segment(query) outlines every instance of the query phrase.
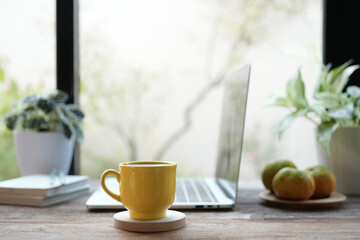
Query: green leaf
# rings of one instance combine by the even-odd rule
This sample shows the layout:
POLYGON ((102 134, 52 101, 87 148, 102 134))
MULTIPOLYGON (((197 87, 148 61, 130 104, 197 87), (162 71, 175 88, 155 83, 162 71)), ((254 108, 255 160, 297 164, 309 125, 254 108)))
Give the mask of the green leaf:
POLYGON ((359 68, 359 65, 355 65, 351 66, 349 65, 353 62, 350 60, 340 66, 335 68, 329 72, 328 85, 329 83, 329 91, 339 96, 342 92, 349 79, 349 78, 353 73, 355 71, 359 68))
POLYGON ((326 115, 332 118, 344 120, 352 120, 354 117, 354 107, 353 103, 350 103, 345 106, 341 108, 327 112, 327 114, 326 115))
POLYGON ((349 80, 349 78, 354 72, 360 68, 360 65, 354 65, 346 68, 342 73, 339 81, 341 82, 340 85, 339 89, 337 89, 337 94, 341 94, 349 80))
POLYGON ((61 127, 62 131, 67 138, 72 138, 70 137, 74 134, 76 138, 76 140, 80 143, 82 143, 83 139, 83 132, 82 128, 80 124, 84 116, 84 115, 81 110, 78 106, 72 104, 68 105, 66 105, 62 103, 63 104, 59 104, 56 108, 56 112, 61 122, 61 127))
POLYGON ((310 106, 309 107, 309 112, 313 112, 317 115, 320 116, 324 115, 324 114, 326 111, 326 107, 324 105, 320 104, 314 104, 310 106))
POLYGON ((326 79, 325 80, 325 90, 331 92, 331 93, 335 93, 336 92, 335 90, 339 88, 341 88, 340 82, 339 80, 342 73, 352 62, 352 60, 349 60, 343 64, 330 70, 326 79))
POLYGON ((349 86, 348 88, 347 86, 346 92, 350 97, 355 98, 359 98, 360 96, 360 88, 356 86, 349 86))
POLYGON ((17 114, 13 113, 8 113, 10 114, 7 114, 4 120, 4 122, 6 126, 9 130, 14 130, 16 127, 19 116, 17 114))
POLYGON ((318 99, 317 96, 320 92, 321 93, 325 91, 325 85, 327 77, 331 67, 331 64, 329 64, 327 65, 322 67, 322 70, 319 78, 315 87, 314 93, 313 95, 315 99, 318 99))
POLYGON ((306 108, 292 113, 288 115, 282 120, 278 126, 278 134, 280 140, 283 133, 292 123, 295 118, 299 117, 304 116, 308 113, 309 109, 310 108, 306 108))
POLYGON ((43 116, 31 115, 33 116, 28 117, 24 120, 24 124, 23 125, 25 129, 30 129, 38 131, 47 131, 48 129, 48 122, 44 118, 43 116))
POLYGON ((50 93, 49 98, 53 100, 57 103, 65 103, 69 97, 69 95, 65 92, 61 90, 60 91, 59 88, 55 94, 51 94, 50 93))
POLYGON ((318 126, 316 134, 317 140, 319 143, 327 153, 328 154, 330 154, 330 142, 332 134, 333 134, 340 125, 336 122, 324 122, 318 126))
POLYGON ((64 113, 61 105, 57 107, 55 109, 60 119, 61 123, 62 130, 65 135, 67 138, 71 138, 72 134, 76 134, 74 127, 73 128, 72 123, 64 113))
POLYGON ((63 105, 61 109, 63 116, 61 116, 68 120, 62 122, 68 127, 64 128, 65 132, 66 130, 65 134, 69 135, 67 131, 71 131, 72 134, 75 134, 76 138, 76 140, 80 143, 84 142, 83 141, 83 132, 82 128, 80 124, 83 119, 84 115, 78 106, 74 105, 63 105), (70 124, 72 125, 70 127, 69 123, 70 124))
POLYGON ((75 121, 73 126, 76 133, 76 138, 77 140, 80 144, 83 143, 84 136, 82 128, 80 124, 80 123, 75 121))
POLYGON ((33 105, 37 104, 37 102, 39 98, 39 97, 35 95, 31 95, 27 97, 23 100, 23 103, 28 104, 35 104, 33 105))
POLYGON ((342 98, 341 97, 336 95, 332 93, 326 92, 322 92, 317 94, 317 98, 326 108, 330 108, 337 107, 341 104, 342 100, 342 98))
POLYGON ((314 98, 317 99, 318 94, 323 92, 327 92, 332 93, 336 95, 340 95, 348 81, 349 78, 353 73, 355 71, 359 68, 359 65, 355 65, 351 66, 352 60, 350 60, 340 66, 337 67, 331 70, 330 71, 331 65, 329 64, 325 66, 324 66, 321 73, 314 92, 314 98))
POLYGON ((290 80, 287 84, 286 89, 287 95, 287 99, 292 105, 293 106, 298 109, 304 108, 308 106, 308 103, 305 94, 305 86, 303 81, 302 78, 300 70, 298 70, 298 73, 296 77, 290 80))
POLYGON ((55 101, 54 103, 54 100, 48 98, 40 97, 37 102, 37 107, 44 111, 45 113, 49 113, 54 110, 56 103, 55 101))
POLYGON ((85 116, 85 115, 81 109, 80 108, 80 107, 74 104, 69 104, 65 106, 67 107, 66 108, 69 112, 71 114, 75 117, 77 118, 77 120, 81 122, 85 116))
POLYGON ((69 127, 69 126, 63 123, 61 123, 61 130, 63 134, 64 134, 66 138, 70 139, 72 135, 72 131, 69 127))

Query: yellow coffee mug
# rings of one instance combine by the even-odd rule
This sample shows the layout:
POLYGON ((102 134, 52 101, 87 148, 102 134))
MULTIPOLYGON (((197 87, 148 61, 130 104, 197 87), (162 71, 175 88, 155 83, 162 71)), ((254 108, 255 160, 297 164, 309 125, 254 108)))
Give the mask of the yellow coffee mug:
POLYGON ((172 162, 156 161, 135 161, 133 162, 125 162, 119 164, 119 172, 111 169, 104 171, 101 177, 101 186, 107 194, 116 200, 122 203, 129 212, 130 217, 136 219, 158 219, 166 217, 166 210, 170 207, 173 202, 175 197, 176 181, 176 170, 177 164, 172 162), (119 195, 114 193, 108 189, 105 183, 105 178, 109 175, 114 175, 119 183, 119 195))

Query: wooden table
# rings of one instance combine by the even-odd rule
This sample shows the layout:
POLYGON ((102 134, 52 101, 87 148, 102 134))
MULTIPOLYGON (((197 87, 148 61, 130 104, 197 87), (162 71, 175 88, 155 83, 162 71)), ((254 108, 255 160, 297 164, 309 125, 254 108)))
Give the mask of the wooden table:
MULTIPOLYGON (((330 209, 305 210, 285 209, 271 207, 263 203, 258 196, 260 190, 248 190, 240 189, 238 202, 235 210, 217 211, 183 211, 186 215, 186 226, 181 229, 168 232, 156 233, 140 233, 126 232, 113 227, 113 216, 116 211, 101 211, 91 212, 87 210, 85 203, 89 196, 85 196, 72 201, 44 208, 0 205, 0 239, 107 239, 219 239, 276 239, 360 239, 360 197, 348 196, 348 200, 336 208, 330 209)), ((92 191, 99 185, 93 182, 92 191)))

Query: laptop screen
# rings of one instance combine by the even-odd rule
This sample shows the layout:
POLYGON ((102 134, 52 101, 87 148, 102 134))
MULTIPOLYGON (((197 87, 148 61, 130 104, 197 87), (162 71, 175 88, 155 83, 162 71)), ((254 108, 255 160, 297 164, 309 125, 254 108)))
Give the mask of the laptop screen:
POLYGON ((242 148, 246 106, 251 65, 247 65, 228 75, 224 83, 224 92, 222 114, 218 147, 218 151, 216 171, 216 177, 220 183, 225 182, 227 193, 228 191, 231 197, 235 198, 236 194, 236 188, 239 176, 239 169, 240 165, 242 148))

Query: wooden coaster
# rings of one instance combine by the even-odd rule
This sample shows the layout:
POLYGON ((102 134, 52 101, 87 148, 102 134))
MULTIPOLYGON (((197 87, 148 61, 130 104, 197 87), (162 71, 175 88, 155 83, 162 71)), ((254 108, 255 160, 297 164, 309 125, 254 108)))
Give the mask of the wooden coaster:
POLYGON ((185 214, 180 212, 171 210, 167 210, 166 217, 161 219, 151 220, 140 220, 134 219, 130 217, 128 211, 124 211, 117 213, 113 216, 114 218, 114 226, 117 228, 128 231, 139 232, 155 232, 168 231, 178 229, 185 225, 185 214))

